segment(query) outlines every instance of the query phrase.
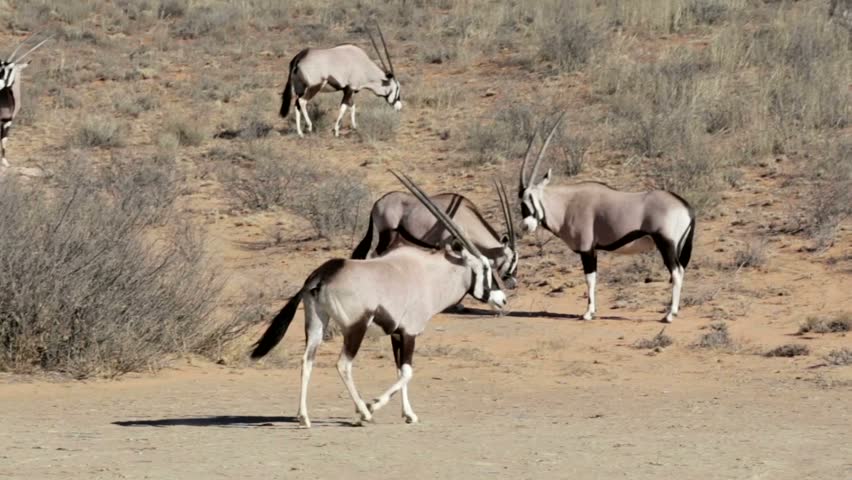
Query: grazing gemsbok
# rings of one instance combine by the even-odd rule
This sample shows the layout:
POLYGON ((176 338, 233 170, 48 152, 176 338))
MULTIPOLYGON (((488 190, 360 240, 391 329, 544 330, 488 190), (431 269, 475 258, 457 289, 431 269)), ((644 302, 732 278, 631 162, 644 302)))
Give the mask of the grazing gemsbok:
POLYGON ((2 150, 2 167, 9 167, 9 163, 6 158, 7 139, 14 119, 20 109, 22 103, 21 84, 21 73, 30 63, 23 61, 27 56, 47 42, 51 37, 44 39, 18 58, 15 57, 20 48, 35 34, 32 34, 22 41, 5 61, 0 60, 0 150, 2 150))
POLYGON ((363 50, 355 45, 345 44, 325 49, 303 49, 290 62, 288 79, 282 94, 281 116, 286 118, 289 112, 291 97, 295 96, 297 134, 303 136, 299 112, 304 116, 308 132, 312 132, 312 124, 307 111, 307 102, 321 91, 343 91, 343 96, 338 116, 333 129, 335 137, 339 135, 340 124, 347 108, 351 108, 351 128, 356 129, 354 94, 365 88, 382 97, 398 111, 402 108, 399 82, 396 78, 387 47, 381 29, 377 26, 387 60, 386 65, 372 35, 368 32, 372 44, 381 63, 381 67, 375 64, 363 50))
POLYGON ((343 348, 337 364, 338 371, 363 421, 370 421, 374 412, 385 405, 396 392, 402 390, 402 413, 408 424, 418 421, 408 399, 407 386, 413 374, 412 361, 416 337, 423 332, 430 319, 468 294, 501 310, 507 305, 506 297, 486 258, 442 210, 438 207, 405 175, 400 176, 393 172, 452 234, 453 239, 440 250, 425 250, 415 246, 401 246, 380 257, 363 260, 334 259, 326 262, 309 275, 300 291, 284 306, 255 346, 252 358, 262 357, 281 341, 301 301, 305 304, 306 347, 303 358, 298 419, 303 426, 310 427, 306 398, 314 358, 330 319, 337 323, 343 333, 343 348), (374 323, 390 335, 399 378, 393 385, 368 405, 360 398, 352 378, 352 365, 368 326, 374 323))
POLYGON ((695 227, 695 212, 685 200, 670 192, 659 190, 635 193, 618 191, 598 182, 584 182, 572 185, 550 186, 551 175, 550 168, 539 183, 534 182, 538 168, 547 147, 561 121, 561 116, 551 129, 540 150, 529 177, 524 177, 533 141, 530 141, 521 169, 519 190, 524 231, 533 232, 540 224, 560 238, 581 257, 588 290, 588 308, 582 318, 589 321, 595 315, 596 251, 601 250, 627 254, 643 253, 657 247, 670 274, 673 287, 671 305, 662 321, 668 323, 677 315, 684 273, 690 259, 695 227))
MULTIPOLYGON (((399 236, 408 242, 427 248, 436 248, 445 243, 452 235, 416 197, 408 193, 395 191, 388 193, 375 202, 372 208, 368 229, 365 236, 352 253, 352 259, 366 259, 371 252, 374 230, 378 231, 378 244, 372 252, 375 256, 383 255, 399 236)), ((518 256, 514 226, 509 205, 504 186, 495 182, 506 227, 507 233, 501 237, 484 218, 475 205, 470 200, 459 194, 444 193, 430 197, 431 202, 440 207, 461 228, 471 241, 490 261, 507 288, 511 289, 515 287, 518 256)))

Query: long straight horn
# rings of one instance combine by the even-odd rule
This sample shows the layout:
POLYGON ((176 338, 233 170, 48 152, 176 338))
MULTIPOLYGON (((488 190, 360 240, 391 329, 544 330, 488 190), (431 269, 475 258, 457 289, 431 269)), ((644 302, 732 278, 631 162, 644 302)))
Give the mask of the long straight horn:
POLYGON ((509 238, 510 247, 514 252, 516 248, 516 241, 513 218, 512 220, 511 210, 509 206, 508 199, 503 183, 495 180, 494 184, 497 191, 504 217, 509 238))
POLYGON ((395 74, 394 70, 388 50, 382 31, 378 23, 376 23, 376 27, 380 36, 382 42, 390 73, 395 74))
POLYGON ((399 174, 391 169, 391 173, 407 188, 408 188, 415 197, 420 201, 469 252, 474 255, 481 258, 482 255, 469 239, 463 234, 459 228, 446 213, 435 205, 431 200, 409 177, 404 174, 399 174))
POLYGON ((372 34, 368 28, 366 29, 372 45, 381 63, 382 68, 386 73, 389 71, 381 54, 378 48, 374 38, 372 34))
POLYGON ((30 54, 39 48, 45 43, 53 37, 53 35, 51 35, 40 42, 21 56, 21 57, 14 60, 16 62, 20 62, 30 54))
POLYGON ((563 112, 554 124, 549 133, 544 143, 539 151, 539 153, 535 163, 533 167, 532 172, 528 180, 528 182, 534 181, 536 175, 541 161, 548 146, 552 138, 555 133, 557 128, 566 114, 563 112))
POLYGON ((26 42, 39 32, 34 32, 29 35, 17 45, 15 49, 8 58, 7 62, 12 63, 14 60, 14 58, 18 51, 23 47, 26 42))
POLYGON ((520 181, 519 196, 525 190, 528 184, 528 180, 526 179, 525 174, 526 168, 532 148, 533 144, 538 133, 538 130, 536 129, 531 136, 524 157, 520 172, 520 181))

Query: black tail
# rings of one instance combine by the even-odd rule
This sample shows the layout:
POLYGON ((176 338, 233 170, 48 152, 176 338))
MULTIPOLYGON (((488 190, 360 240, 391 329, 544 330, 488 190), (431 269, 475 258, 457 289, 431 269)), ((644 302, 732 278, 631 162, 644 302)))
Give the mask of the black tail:
POLYGON ((308 53, 308 49, 304 49, 294 56, 289 65, 288 75, 288 79, 282 94, 282 103, 279 114, 285 119, 289 112, 292 95, 292 76, 299 63, 308 53))
POLYGON ((263 335, 254 346, 255 348, 251 354, 251 359, 257 359, 263 357, 277 345, 283 338, 287 330, 295 315, 302 298, 303 289, 293 296, 277 315, 263 335))
POLYGON ((696 221, 693 213, 688 229, 688 231, 682 240, 679 255, 679 263, 685 270, 690 260, 692 251, 694 234, 696 221))
POLYGON ((352 259, 366 259, 372 245, 373 235, 373 227, 372 214, 369 220, 369 224, 368 229, 365 236, 361 241, 356 247, 351 256, 352 259))
POLYGON ((289 112, 292 97, 291 76, 288 76, 288 80, 284 89, 282 93, 282 102, 279 114, 282 118, 286 118, 289 112))

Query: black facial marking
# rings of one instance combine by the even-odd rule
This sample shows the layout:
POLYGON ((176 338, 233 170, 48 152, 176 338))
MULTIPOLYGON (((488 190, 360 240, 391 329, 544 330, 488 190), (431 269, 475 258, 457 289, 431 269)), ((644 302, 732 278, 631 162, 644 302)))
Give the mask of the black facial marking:
POLYGON ((530 208, 529 207, 526 202, 522 202, 521 207, 522 217, 525 218, 529 217, 534 215, 530 208))

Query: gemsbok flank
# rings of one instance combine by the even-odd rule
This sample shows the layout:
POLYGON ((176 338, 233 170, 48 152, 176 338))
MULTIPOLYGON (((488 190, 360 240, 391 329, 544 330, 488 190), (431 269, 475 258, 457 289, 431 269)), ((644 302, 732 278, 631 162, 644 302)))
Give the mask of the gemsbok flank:
POLYGON ((295 97, 297 134, 303 138, 299 112, 304 117, 308 132, 312 132, 313 127, 307 111, 307 102, 321 91, 343 91, 343 96, 338 116, 333 128, 334 136, 339 136, 340 123, 347 109, 351 108, 351 128, 356 129, 354 94, 365 88, 384 98, 397 111, 401 110, 400 84, 396 77, 381 29, 376 25, 382 42, 387 63, 386 65, 372 35, 368 32, 372 44, 381 63, 381 67, 375 64, 361 48, 351 44, 344 44, 325 49, 317 49, 307 48, 299 52, 290 62, 287 82, 282 94, 281 116, 285 118, 288 114, 292 97, 295 97))
MULTIPOLYGON (((365 259, 370 256, 384 255, 397 237, 425 248, 438 248, 453 236, 416 197, 408 193, 396 191, 388 193, 375 202, 371 211, 370 222, 365 236, 352 253, 352 259, 365 259), (378 232, 378 244, 371 252, 374 230, 378 232)), ((444 193, 432 196, 430 200, 442 209, 463 231, 477 248, 492 262, 492 266, 507 288, 515 289, 518 258, 515 232, 509 204, 504 187, 501 183, 495 182, 507 233, 500 236, 484 218, 473 202, 461 195, 452 193, 444 193)))
POLYGON ((22 62, 25 58, 48 41, 51 37, 46 38, 31 48, 17 59, 16 54, 27 41, 35 34, 31 34, 20 43, 5 61, 0 60, 0 150, 2 150, 2 167, 9 167, 10 165, 6 158, 7 140, 13 121, 22 106, 21 77, 22 71, 28 66, 30 62, 22 62))
POLYGON ((671 304, 662 321, 669 324, 677 314, 685 269, 690 261, 695 225, 695 213, 688 203, 676 194, 660 190, 641 192, 621 192, 599 182, 582 182, 574 185, 550 186, 552 176, 550 168, 540 182, 535 182, 536 174, 545 151, 562 119, 563 114, 555 123, 544 141, 528 178, 525 174, 535 134, 529 144, 521 167, 519 191, 523 220, 523 231, 531 232, 542 226, 563 240, 569 248, 580 255, 588 289, 588 307, 582 318, 586 320, 592 319, 596 312, 595 298, 597 250, 628 254, 635 254, 658 249, 669 272, 673 287, 671 304))
POLYGON ((408 424, 419 421, 409 402, 407 386, 413 375, 412 360, 416 337, 423 332, 430 319, 468 294, 501 310, 507 306, 506 297, 491 269, 490 263, 445 213, 438 207, 406 176, 391 172, 434 214, 454 238, 440 250, 425 250, 415 246, 401 246, 380 257, 363 260, 334 259, 326 262, 309 275, 300 291, 284 306, 255 346, 251 358, 261 358, 282 340, 301 301, 305 304, 306 345, 302 365, 300 398, 298 417, 302 426, 310 427, 307 406, 307 391, 315 355, 330 320, 337 323, 343 334, 343 348, 337 363, 337 369, 353 401, 362 421, 371 421, 374 412, 387 404, 391 396, 401 390, 403 416, 408 424), (369 404, 364 403, 356 388, 352 376, 352 364, 370 324, 374 324, 390 335, 399 378, 392 386, 369 404))

